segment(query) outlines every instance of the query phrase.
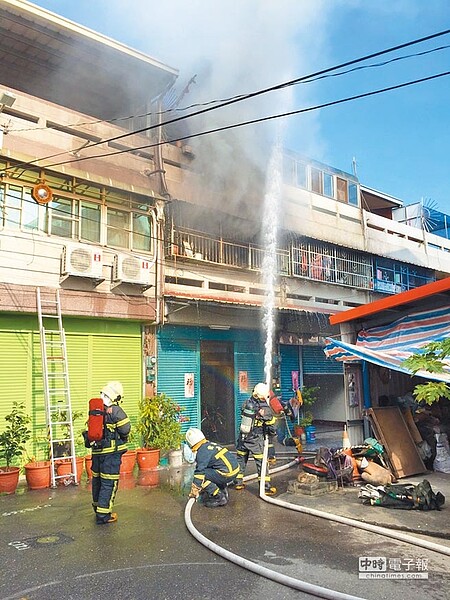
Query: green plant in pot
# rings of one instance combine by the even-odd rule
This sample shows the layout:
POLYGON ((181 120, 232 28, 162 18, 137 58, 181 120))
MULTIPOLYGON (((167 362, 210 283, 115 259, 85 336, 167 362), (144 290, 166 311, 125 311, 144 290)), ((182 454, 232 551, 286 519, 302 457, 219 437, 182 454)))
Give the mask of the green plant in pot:
POLYGON ((0 435, 0 461, 4 461, 7 466, 0 466, 0 492, 14 493, 18 483, 20 467, 13 464, 17 463, 24 453, 26 444, 31 439, 31 432, 27 425, 31 422, 31 418, 25 413, 25 407, 23 403, 13 402, 12 411, 4 417, 7 424, 5 429, 0 435))
POLYGON ((159 454, 164 454, 172 450, 179 449, 183 440, 183 435, 181 429, 180 414, 182 410, 180 406, 172 399, 162 393, 149 397, 145 397, 140 401, 139 406, 138 422, 136 427, 137 433, 140 437, 142 449, 138 449, 137 454, 138 465, 142 469, 143 467, 141 459, 144 451, 159 451, 158 462, 152 467, 148 466, 145 468, 154 468, 159 463, 159 454))
POLYGON ((299 411, 298 416, 298 424, 304 428, 312 426, 313 420, 313 414, 311 410, 312 407, 318 399, 319 386, 304 386, 301 391, 303 403, 299 411))

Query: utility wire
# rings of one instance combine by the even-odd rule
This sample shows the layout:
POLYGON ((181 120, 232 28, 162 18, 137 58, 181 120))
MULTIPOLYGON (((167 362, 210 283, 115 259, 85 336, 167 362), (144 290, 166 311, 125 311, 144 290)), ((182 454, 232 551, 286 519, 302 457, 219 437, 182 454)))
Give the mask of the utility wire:
MULTIPOLYGON (((177 113, 199 107, 212 105, 246 97, 248 94, 240 94, 224 98, 212 100, 205 102, 197 102, 184 107, 175 107, 160 111, 152 111, 135 115, 131 115, 112 119, 100 119, 92 121, 79 122, 65 125, 65 127, 71 128, 104 123, 112 124, 116 122, 142 118, 152 116, 159 116, 173 113, 177 113)), ((450 45, 444 45, 421 52, 412 53, 377 63, 355 67, 341 72, 328 74, 304 80, 298 83, 306 84, 329 78, 339 77, 354 72, 367 69, 377 68, 408 59, 420 57, 450 48, 450 45)), ((35 128, 9 128, 8 133, 14 132, 39 131, 48 129, 48 126, 35 128)))
POLYGON ((149 144, 143 146, 120 150, 113 152, 82 157, 76 159, 59 162, 44 166, 47 170, 55 167, 91 159, 102 158, 156 147, 163 144, 195 138, 236 128, 300 114, 329 107, 363 98, 368 97, 403 88, 413 85, 433 80, 450 75, 450 71, 441 73, 396 85, 369 92, 356 95, 314 106, 251 120, 241 122, 188 135, 171 140, 149 144))
MULTIPOLYGON (((442 31, 374 53, 331 67, 285 82, 228 100, 217 105, 208 107, 187 115, 174 118, 168 121, 145 127, 110 138, 99 142, 95 142, 88 147, 94 147, 100 144, 108 143, 157 128, 171 124, 221 108, 231 105, 238 102, 259 96, 266 93, 283 89, 322 75, 389 53, 446 35, 450 33, 450 29, 442 31)), ((22 163, 17 166, 34 164, 43 160, 48 160, 56 155, 40 158, 32 161, 22 163)))

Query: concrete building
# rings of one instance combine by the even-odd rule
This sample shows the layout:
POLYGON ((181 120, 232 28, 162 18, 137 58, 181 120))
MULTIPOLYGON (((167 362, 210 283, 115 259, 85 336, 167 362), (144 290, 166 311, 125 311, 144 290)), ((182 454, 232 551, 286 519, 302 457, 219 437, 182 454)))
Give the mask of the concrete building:
MULTIPOLYGON (((267 288, 264 270, 264 171, 256 169, 252 193, 231 203, 232 180, 226 191, 211 188, 205 176, 205 164, 198 159, 204 145, 203 138, 183 140, 188 136, 162 126, 164 101, 177 78, 176 69, 31 4, 17 0, 0 0, 0 89, 2 145, 0 151, 0 417, 8 412, 11 401, 11 380, 33 417, 35 431, 45 424, 36 299, 37 287, 50 294, 59 289, 66 333, 73 408, 85 412, 87 402, 109 378, 123 381, 127 411, 135 420, 139 397, 156 389, 173 397, 185 410, 188 425, 201 425, 221 442, 234 442, 241 402, 264 375, 265 331, 261 324, 267 288)), ((275 297, 276 317, 272 377, 286 401, 298 385, 318 385, 321 391, 313 412, 316 420, 360 423, 362 403, 350 405, 342 367, 323 354, 324 337, 338 331, 329 324, 328 315, 438 279, 450 273, 450 242, 419 228, 393 220, 393 212, 404 204, 399 200, 363 186, 355 176, 286 151, 278 168, 284 182, 279 199, 275 297)))

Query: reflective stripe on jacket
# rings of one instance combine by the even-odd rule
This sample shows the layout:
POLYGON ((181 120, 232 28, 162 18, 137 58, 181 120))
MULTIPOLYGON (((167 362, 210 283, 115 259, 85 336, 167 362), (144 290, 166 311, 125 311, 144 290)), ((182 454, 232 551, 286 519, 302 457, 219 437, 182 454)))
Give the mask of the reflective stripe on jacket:
POLYGON ((239 470, 238 462, 234 454, 226 448, 214 442, 206 441, 201 444, 197 450, 196 459, 196 466, 193 479, 193 483, 201 487, 205 474, 206 469, 213 469, 226 478, 231 478, 236 476, 239 470))

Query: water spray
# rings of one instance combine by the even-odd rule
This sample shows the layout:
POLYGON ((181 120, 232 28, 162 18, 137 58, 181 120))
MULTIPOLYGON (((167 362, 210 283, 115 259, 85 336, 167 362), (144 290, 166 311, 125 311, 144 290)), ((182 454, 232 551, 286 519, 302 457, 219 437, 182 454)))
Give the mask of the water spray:
POLYGON ((263 236, 265 247, 262 269, 266 293, 263 308, 263 326, 266 333, 264 364, 264 374, 267 385, 272 386, 272 363, 273 345, 275 330, 275 290, 277 279, 277 249, 278 215, 282 191, 282 159, 281 142, 278 142, 273 149, 268 168, 266 191, 264 202, 263 236))

